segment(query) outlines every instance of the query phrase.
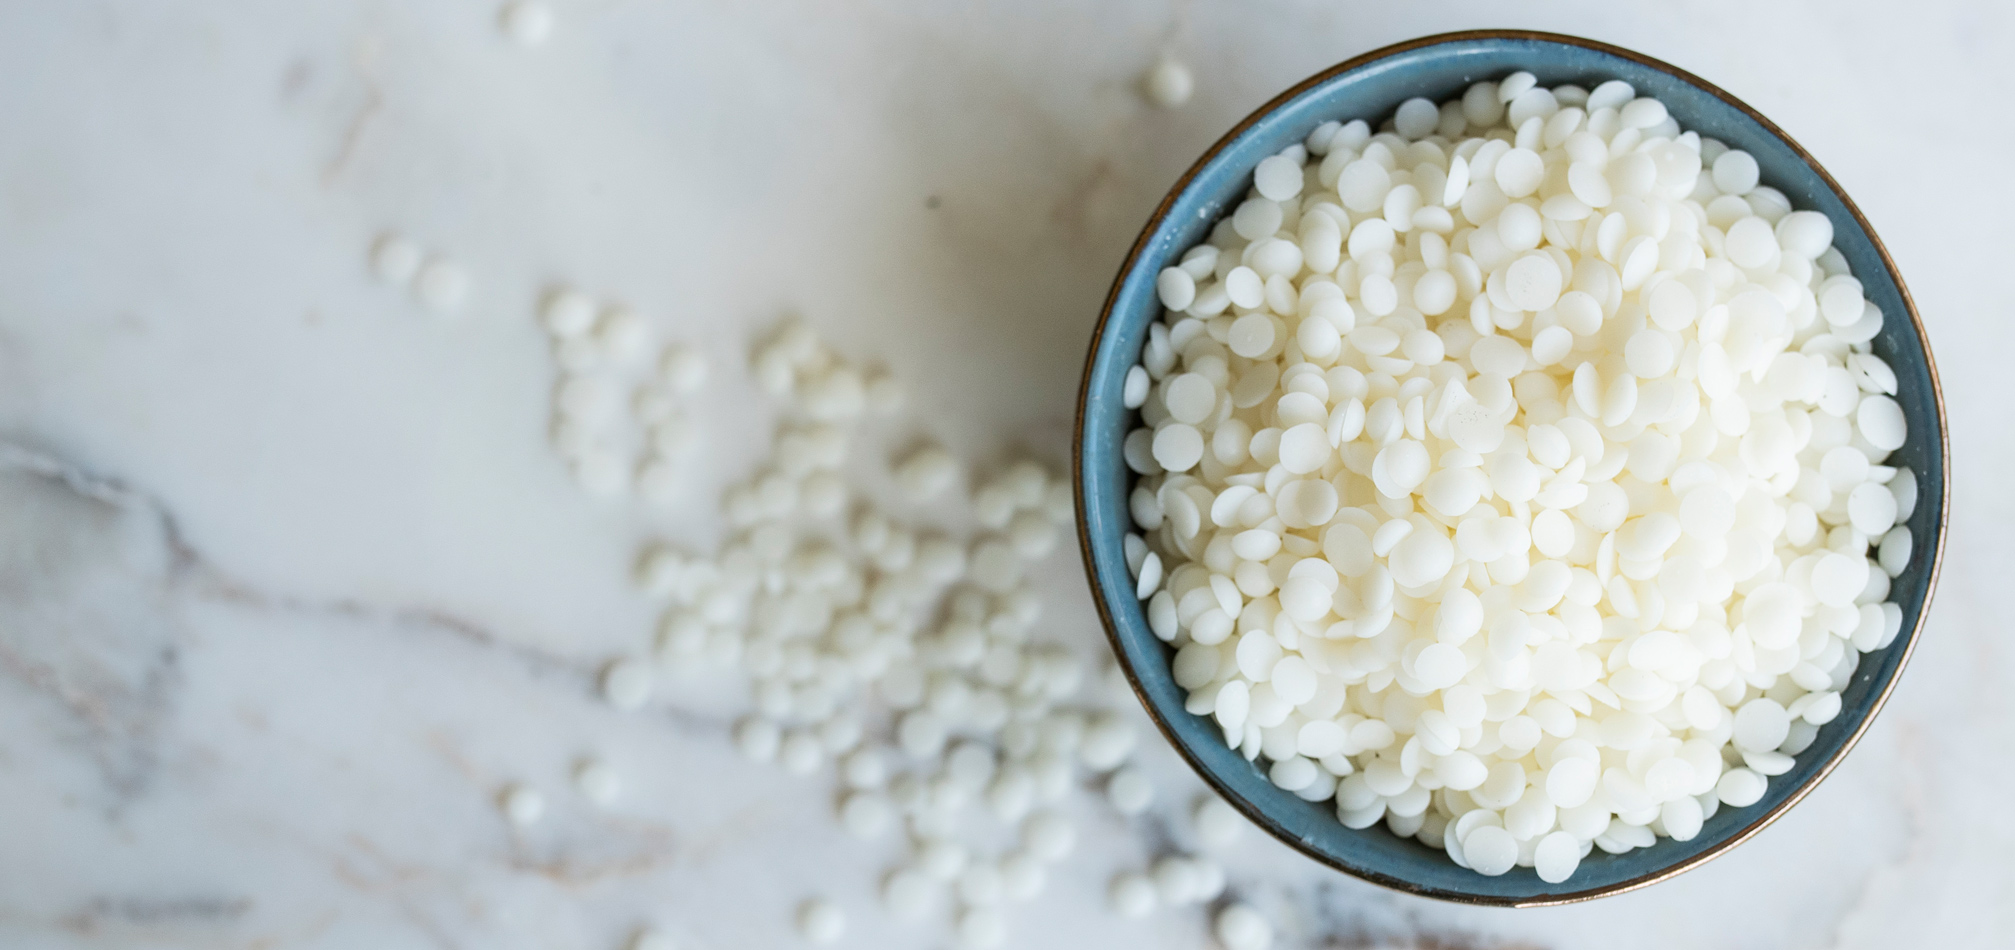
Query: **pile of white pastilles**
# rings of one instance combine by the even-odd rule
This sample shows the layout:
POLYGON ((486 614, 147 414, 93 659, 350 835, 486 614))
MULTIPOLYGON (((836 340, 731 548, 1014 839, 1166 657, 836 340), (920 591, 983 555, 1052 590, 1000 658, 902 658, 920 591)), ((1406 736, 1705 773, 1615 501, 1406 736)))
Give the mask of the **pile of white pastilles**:
POLYGON ((551 436, 555 449, 569 462, 577 482, 592 495, 613 496, 633 487, 642 498, 662 506, 681 501, 684 481, 681 463, 698 439, 698 425, 682 402, 693 396, 705 382, 709 368, 700 350, 675 341, 663 347, 654 367, 646 367, 653 342, 650 324, 638 311, 620 302, 601 303, 575 287, 558 287, 547 292, 540 306, 540 319, 551 338, 553 356, 562 373, 554 389, 551 436), (625 394, 642 366, 644 379, 625 394))
MULTIPOLYGON (((1105 807, 1131 818, 1153 806, 1156 788, 1133 759, 1139 740, 1135 700, 1128 689, 1086 690, 1087 666, 1070 644, 1041 636, 1042 603, 1028 574, 1059 547, 1075 513, 1070 485, 1030 459, 1011 462, 976 478, 935 442, 906 447, 890 461, 886 486, 857 478, 863 429, 901 409, 902 392, 884 369, 848 361, 797 321, 789 321, 758 345, 750 367, 758 383, 781 401, 783 418, 770 451, 750 477, 725 489, 721 510, 729 536, 711 555, 652 544, 638 561, 638 585, 667 604, 654 650, 612 661, 601 678, 605 696, 619 708, 644 708, 666 676, 738 674, 747 677, 754 709, 734 725, 733 739, 743 754, 810 781, 833 776, 835 818, 862 840, 902 839, 904 856, 879 882, 884 909, 911 922, 949 911, 954 948, 988 950, 1007 939, 1007 906, 1034 899, 1044 888, 1049 868, 1074 852, 1078 798, 1091 780, 1105 807)), ((1224 802, 1205 793, 1191 811, 1194 852, 1149 845, 1149 867, 1116 872, 1107 895, 1114 912, 1133 917, 1162 906, 1215 903, 1217 929, 1235 950, 1265 950, 1273 935, 1270 922, 1244 902, 1225 899, 1226 873, 1203 849, 1221 849, 1245 823, 1224 802)), ((833 899, 813 895, 797 908, 796 929, 808 941, 825 944, 844 936, 848 914, 833 899)), ((659 947, 664 933, 646 930, 637 946, 659 947)))
POLYGON ((1895 374, 1869 347, 1884 319, 1833 247, 1831 222, 1761 185, 1754 157, 1679 128, 1661 103, 1620 82, 1543 89, 1523 72, 1472 86, 1458 102, 1406 101, 1383 131, 1333 121, 1256 167, 1250 195, 1157 281, 1163 307, 1124 393, 1142 417, 1123 454, 1137 476, 1127 554, 1152 630, 1174 648, 1172 669, 1193 714, 1214 716, 1227 743, 1267 765, 1272 783, 1309 801, 1330 801, 1351 829, 1383 822, 1487 876, 1531 866, 1547 882, 1564 882, 1594 846, 1611 853, 1694 837, 1718 808, 1752 806, 1835 715, 1862 653, 1887 647, 1902 623, 1889 583, 1911 561, 1914 474, 1884 462, 1906 439, 1895 374))

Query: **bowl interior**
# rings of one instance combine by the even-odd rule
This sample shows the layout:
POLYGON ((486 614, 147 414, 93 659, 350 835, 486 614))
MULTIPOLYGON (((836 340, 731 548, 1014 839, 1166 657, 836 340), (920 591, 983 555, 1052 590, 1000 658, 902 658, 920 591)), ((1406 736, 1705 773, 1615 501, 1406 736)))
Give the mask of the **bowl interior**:
POLYGON ((1426 896, 1478 903, 1528 905, 1584 899, 1641 886, 1702 862, 1752 834, 1807 792, 1859 736, 1907 657, 1935 577, 1945 502, 1945 434, 1935 371, 1906 293, 1875 238, 1830 179, 1793 144, 1732 98, 1671 67, 1589 41, 1549 35, 1490 33, 1434 37, 1376 52, 1320 75, 1262 109, 1208 153, 1161 206, 1121 273, 1092 349, 1082 396, 1078 457, 1083 538, 1098 601, 1121 659, 1157 721, 1197 771, 1231 802, 1276 836, 1325 863, 1374 882, 1426 896), (1837 717, 1755 806, 1719 809, 1696 838, 1612 856, 1596 849, 1562 885, 1545 884, 1528 868, 1489 878, 1456 866, 1441 852, 1391 834, 1381 824, 1362 832, 1340 825, 1330 803, 1311 804, 1272 786, 1259 768, 1225 746, 1216 725, 1186 712, 1169 668, 1170 649, 1151 634, 1126 568, 1121 538, 1133 529, 1126 500, 1134 478, 1122 461, 1121 443, 1138 418, 1121 404, 1122 379, 1139 358, 1149 325, 1160 313, 1154 277, 1204 238, 1216 220, 1245 196, 1257 161, 1305 138, 1323 120, 1364 118, 1376 126, 1404 100, 1421 95, 1439 103, 1460 94, 1469 84, 1522 69, 1533 72, 1544 85, 1626 79, 1641 94, 1660 98, 1683 127, 1752 153, 1765 183, 1785 193, 1796 208, 1823 212, 1835 226, 1835 244, 1887 320, 1873 347, 1896 370, 1910 437, 1890 462, 1914 469, 1920 498, 1909 521, 1916 543, 1910 566, 1893 584, 1891 598, 1903 608, 1904 629, 1888 648, 1863 658, 1837 717))

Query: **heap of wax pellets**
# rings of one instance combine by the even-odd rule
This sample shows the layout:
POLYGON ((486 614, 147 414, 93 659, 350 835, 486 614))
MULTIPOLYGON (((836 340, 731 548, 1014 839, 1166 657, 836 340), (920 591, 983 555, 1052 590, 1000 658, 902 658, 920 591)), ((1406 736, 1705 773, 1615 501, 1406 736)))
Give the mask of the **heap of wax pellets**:
POLYGON ((1546 882, 1565 881, 1593 847, 1612 853, 1695 836, 1719 807, 1751 807, 1835 715, 1862 653, 1887 647, 1901 627, 1889 580, 1910 565, 1914 474, 1884 462, 1906 439, 1895 374, 1869 347, 1885 319, 1832 246, 1833 224, 1760 183, 1754 157, 1679 128, 1662 104, 1621 83, 1547 89, 1520 72, 1442 105, 1410 99, 1377 135, 1363 121, 1323 123, 1302 143, 1258 163, 1249 195, 1157 281, 1164 308, 1124 389, 1142 424, 1124 443, 1136 483, 1127 553, 1153 632, 1176 648, 1172 668, 1194 714, 1214 716, 1228 744, 1266 762, 1273 783, 1310 801, 1334 800, 1343 824, 1413 836, 1487 876, 1532 866, 1546 882))
MULTIPOLYGON (((760 382, 785 401, 785 417, 771 453, 754 475, 726 490, 722 507, 731 535, 714 555, 702 558, 664 544, 648 547, 636 568, 640 590, 667 603, 653 658, 629 657, 611 664, 602 683, 609 700, 623 706, 643 705, 662 676, 731 670, 747 676, 755 710, 734 725, 733 740, 747 757, 808 778, 831 766, 837 782, 834 815, 848 833, 870 841, 901 833, 908 853, 879 883, 884 909, 895 918, 912 921, 950 904, 953 947, 986 950, 1006 940, 1005 905, 1032 899, 1043 889, 1048 867, 1072 854, 1078 833, 1063 807, 1086 773, 1103 774, 1105 796, 1123 816, 1140 812, 1154 799, 1144 773, 1129 764, 1139 740, 1129 713, 1081 697, 1085 668, 1064 644, 1036 639, 1042 605, 1024 574, 1054 550, 1074 511, 1069 485, 1032 461, 1013 462, 972 487, 954 456, 933 442, 909 448, 889 461, 903 516, 865 500, 841 474, 867 415, 899 409, 902 392, 885 372, 855 369, 798 322, 789 322, 761 343, 752 364, 760 382), (948 506, 962 510, 976 528, 969 541, 909 519, 948 506)), ((1145 877, 1148 904, 1204 903, 1225 890, 1225 872, 1205 856, 1164 857, 1145 877)), ((843 936, 846 913, 830 899, 814 897, 799 905, 795 923, 805 940, 823 944, 843 936)), ((1200 813, 1199 836, 1221 844, 1243 821, 1213 797, 1200 813)), ((1131 914, 1142 899, 1131 887, 1114 909, 1131 914)))
POLYGON ((646 369, 642 382, 634 381, 651 348, 651 329, 639 313, 623 304, 602 305, 578 290, 563 288, 548 292, 541 308, 541 321, 550 336, 561 375, 555 388, 551 438, 584 489, 599 496, 618 495, 632 486, 644 499, 664 505, 679 498, 681 460, 696 440, 695 422, 679 402, 705 384, 708 366, 700 353, 688 345, 671 344, 661 349, 656 367, 646 369), (631 429, 641 427, 641 440, 628 437, 631 429), (635 386, 626 402, 625 388, 635 386))

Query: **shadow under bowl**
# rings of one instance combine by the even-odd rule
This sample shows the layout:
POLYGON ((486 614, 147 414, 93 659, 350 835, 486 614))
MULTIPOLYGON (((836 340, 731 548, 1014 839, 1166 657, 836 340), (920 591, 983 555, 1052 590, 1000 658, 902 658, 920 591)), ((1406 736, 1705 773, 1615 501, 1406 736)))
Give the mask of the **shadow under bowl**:
POLYGON ((1147 224, 1116 279, 1094 334, 1080 394, 1074 455, 1080 538, 1097 606, 1124 670, 1159 728, 1208 784, 1267 832, 1323 864, 1383 886, 1426 897, 1484 905, 1536 906, 1586 900, 1646 886, 1698 866, 1753 836, 1809 793, 1857 741, 1887 697, 1916 643, 1941 562, 1947 506, 1947 431, 1935 363, 1903 281, 1868 223, 1827 172, 1774 124, 1720 89, 1668 64, 1613 46, 1569 36, 1521 31, 1479 31, 1431 36, 1377 50, 1317 74, 1259 109, 1220 140, 1179 180, 1147 224), (1447 102, 1473 83, 1521 70, 1532 72, 1543 86, 1625 79, 1641 94, 1660 98, 1681 127, 1749 152, 1760 165, 1762 182, 1783 192, 1797 209, 1820 211, 1833 222, 1836 246, 1886 319, 1873 348, 1896 371, 1910 435, 1889 463, 1911 468, 1920 498, 1908 521, 1916 542, 1910 564, 1893 582, 1890 598, 1903 610, 1903 629, 1888 647, 1864 657, 1843 695, 1843 709, 1754 806, 1719 809, 1692 841, 1665 840, 1618 856, 1595 850, 1563 884, 1546 884, 1530 868, 1488 878, 1456 865, 1442 852, 1391 834, 1382 824, 1357 832, 1340 825, 1331 802, 1309 803, 1272 785, 1259 767, 1225 745, 1216 724, 1184 711, 1185 692, 1172 679, 1169 648, 1151 633, 1123 554, 1123 537, 1134 529, 1127 501, 1134 478, 1122 459, 1122 442, 1139 417, 1121 403, 1124 377, 1139 358, 1149 325, 1162 313, 1155 287, 1157 274, 1207 237, 1214 223, 1245 196, 1258 161, 1302 140, 1322 121, 1362 118, 1376 125, 1410 97, 1447 102))

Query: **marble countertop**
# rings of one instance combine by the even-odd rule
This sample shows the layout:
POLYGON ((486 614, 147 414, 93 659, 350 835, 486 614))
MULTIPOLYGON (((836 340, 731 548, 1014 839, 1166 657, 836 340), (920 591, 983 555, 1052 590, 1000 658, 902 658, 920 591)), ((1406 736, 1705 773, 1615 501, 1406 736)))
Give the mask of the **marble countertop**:
MULTIPOLYGON (((647 923, 696 948, 789 945, 791 908, 808 892, 830 892, 853 912, 846 946, 939 947, 945 927, 890 924, 873 906, 873 881, 893 851, 847 838, 830 819, 830 792, 738 758, 726 735, 745 698, 716 684, 690 683, 635 714, 611 709, 594 688, 602 662, 647 640, 655 617, 625 579, 644 538, 714 539, 713 497, 764 450, 769 417, 737 370, 754 335, 795 311, 843 351, 884 360, 933 412, 890 427, 888 444, 928 433, 977 464, 1022 451, 1062 464, 1088 323, 1140 221, 1196 153, 1274 92, 1335 61, 1415 34, 1510 24, 1585 34, 1641 50, 1706 76, 1778 120, 1850 189, 1908 276, 1940 359, 1953 436, 1954 513, 1944 579, 1918 656, 1882 718, 1830 781, 1755 841, 1670 883, 1585 905, 1513 913, 1417 901, 1323 871, 1254 833, 1226 857, 1235 889, 1274 913, 1283 947, 1812 948, 2004 946, 2015 927, 2015 827, 2003 819, 2015 742, 2014 661, 1990 598, 2014 568, 2015 505, 1990 493, 2015 458, 2010 323, 1992 281, 2015 251, 2015 194, 2000 185, 2014 140, 2001 91, 2015 86, 2015 10, 1983 0, 1925 0, 1903 14, 1872 0, 1371 4, 1306 0, 963 3, 557 0, 551 41, 525 50, 499 33, 495 0, 154 3, 0 3, 0 724, 0 945, 25 948, 614 948, 647 923), (705 347, 723 381, 704 398, 708 446, 670 507, 585 496, 548 445, 553 367, 532 301, 557 280, 630 301, 665 334, 705 347), (466 307, 445 319, 370 278, 366 249, 389 229, 455 258, 473 277, 466 307), (1197 97, 1173 113, 1141 102, 1134 81, 1164 52, 1195 68, 1197 97), (592 754, 616 766, 628 787, 615 809, 586 809, 566 786, 572 763, 592 754), (548 819, 514 831, 493 804, 510 781, 546 787, 548 819)), ((1105 880, 1148 856, 1155 840, 1106 813, 1039 901, 1011 914, 1011 945, 1213 947, 1197 908, 1126 922, 1103 910, 1105 880)), ((1090 654, 1102 648, 1075 553, 1042 567, 1046 635, 1090 654)), ((1197 784, 1159 747, 1143 754, 1164 785, 1164 824, 1197 784)))

